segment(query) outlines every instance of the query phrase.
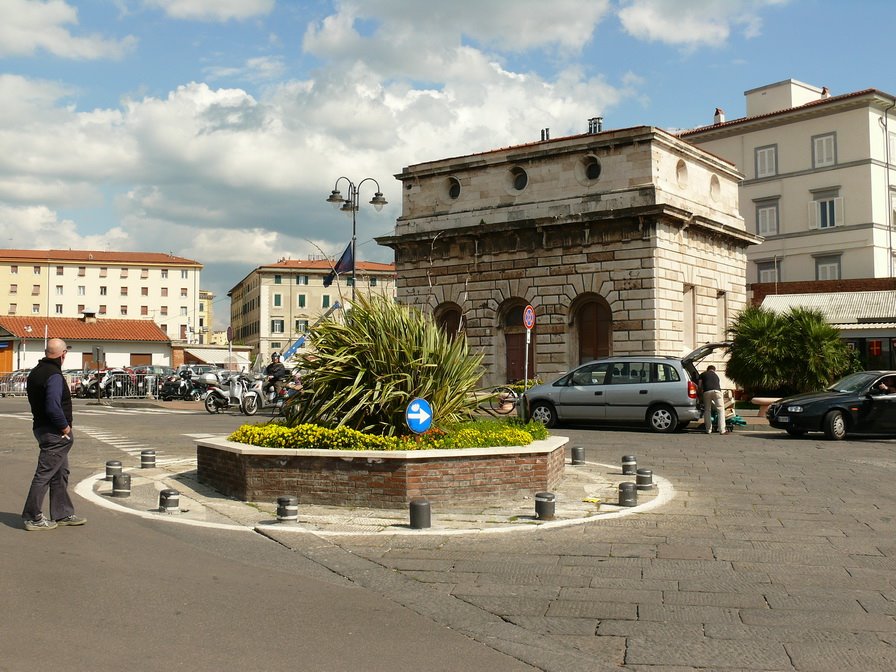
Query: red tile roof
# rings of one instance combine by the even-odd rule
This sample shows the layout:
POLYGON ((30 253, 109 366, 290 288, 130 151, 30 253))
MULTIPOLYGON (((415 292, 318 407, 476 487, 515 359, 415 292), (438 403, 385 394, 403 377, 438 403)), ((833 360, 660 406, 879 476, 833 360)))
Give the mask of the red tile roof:
POLYGON ((61 338, 68 341, 126 341, 149 342, 171 342, 166 333, 153 320, 109 319, 97 318, 96 322, 87 322, 79 318, 44 317, 38 316, 0 316, 0 332, 4 331, 17 338, 44 339, 44 326, 46 325, 48 338, 61 338), (25 329, 26 325, 31 327, 30 333, 25 329))
MULTIPOLYGON (((263 265, 260 269, 271 269, 312 270, 330 272, 334 266, 329 260, 306 260, 282 259, 276 263, 263 265)), ((395 265, 391 263, 385 263, 358 261, 356 264, 356 271, 368 271, 395 272, 395 265)))
POLYGON ((130 252, 87 250, 42 250, 0 249, 0 260, 9 262, 16 261, 24 263, 82 262, 91 264, 112 263, 135 265, 139 264, 180 266, 185 265, 203 267, 199 262, 171 254, 150 252, 130 252))
POLYGON ((733 126, 756 120, 779 116, 814 107, 826 105, 853 98, 874 94, 891 98, 893 97, 875 88, 870 88, 854 92, 819 99, 794 107, 757 115, 743 117, 719 123, 702 126, 678 133, 678 136, 683 138, 704 132, 733 126))

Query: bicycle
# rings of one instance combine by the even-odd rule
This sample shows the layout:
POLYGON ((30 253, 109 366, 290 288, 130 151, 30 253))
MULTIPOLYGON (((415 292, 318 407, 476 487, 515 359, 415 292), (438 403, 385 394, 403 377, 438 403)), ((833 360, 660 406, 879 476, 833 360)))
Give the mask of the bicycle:
POLYGON ((519 402, 519 394, 511 388, 506 386, 500 386, 493 389, 489 399, 489 406, 492 412, 502 415, 506 415, 515 411, 519 402))

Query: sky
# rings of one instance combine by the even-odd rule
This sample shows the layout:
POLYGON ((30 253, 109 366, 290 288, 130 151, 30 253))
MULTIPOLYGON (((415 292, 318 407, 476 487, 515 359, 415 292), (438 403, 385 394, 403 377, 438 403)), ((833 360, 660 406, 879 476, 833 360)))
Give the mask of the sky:
POLYGON ((553 138, 586 132, 588 118, 602 115, 604 129, 651 125, 672 131, 710 124, 718 106, 730 120, 745 115, 744 91, 791 78, 842 94, 871 87, 896 94, 891 58, 893 15, 888 0, 303 0, 0 0, 0 247, 168 252, 202 262, 202 287, 216 293, 214 329, 226 328, 229 317, 228 291, 256 267, 284 258, 338 257, 351 238, 351 220, 324 201, 336 185, 345 196, 348 179, 359 185, 361 207, 357 214, 358 260, 392 262, 392 250, 378 245, 373 238, 392 233, 400 210, 400 185, 393 176, 412 164, 536 141, 545 127, 553 138), (369 204, 378 184, 389 204, 378 213, 369 204))

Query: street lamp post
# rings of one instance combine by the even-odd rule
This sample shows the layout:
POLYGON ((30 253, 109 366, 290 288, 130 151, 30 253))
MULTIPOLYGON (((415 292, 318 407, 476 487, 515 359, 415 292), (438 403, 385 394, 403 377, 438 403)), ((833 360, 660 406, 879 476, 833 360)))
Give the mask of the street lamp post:
POLYGON ((351 296, 353 304, 355 299, 356 270, 356 214, 359 208, 359 196, 360 188, 365 182, 370 181, 376 185, 376 191, 370 202, 378 213, 387 202, 380 190, 380 186, 375 178, 367 177, 356 183, 344 176, 340 176, 337 180, 331 193, 326 201, 337 207, 343 212, 350 215, 352 220, 351 259, 351 271, 352 287, 351 296), (347 196, 343 198, 338 188, 339 184, 343 180, 348 182, 347 196))

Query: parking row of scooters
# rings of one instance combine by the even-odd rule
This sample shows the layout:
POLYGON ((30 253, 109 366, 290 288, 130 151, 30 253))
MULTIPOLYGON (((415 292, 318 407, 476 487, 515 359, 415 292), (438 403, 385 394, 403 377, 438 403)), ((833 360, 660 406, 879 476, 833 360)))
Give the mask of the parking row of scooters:
POLYGON ((259 376, 244 372, 218 372, 201 374, 198 381, 207 388, 203 398, 205 409, 213 414, 233 409, 250 416, 254 415, 261 410, 268 410, 274 415, 281 413, 285 404, 292 395, 286 388, 277 391, 270 377, 259 376))

